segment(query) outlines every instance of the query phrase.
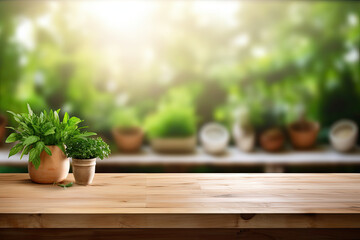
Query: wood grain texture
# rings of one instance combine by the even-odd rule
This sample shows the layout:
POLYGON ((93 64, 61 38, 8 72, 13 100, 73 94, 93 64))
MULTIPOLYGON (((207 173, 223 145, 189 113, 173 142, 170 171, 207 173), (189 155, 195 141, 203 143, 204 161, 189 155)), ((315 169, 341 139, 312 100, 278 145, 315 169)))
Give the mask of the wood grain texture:
MULTIPOLYGON (((92 186, 83 186, 75 185, 71 188, 63 189, 55 185, 44 185, 31 183, 27 174, 0 174, 0 228, 80 228, 84 227, 101 228, 329 228, 360 228, 360 174, 96 174, 92 186)), ((71 173, 66 182, 74 181, 71 173)))
POLYGON ((90 240, 104 240, 115 239, 128 240, 132 239, 151 240, 166 240, 170 239, 175 240, 217 240, 219 239, 234 240, 244 239, 249 240, 284 240, 288 239, 295 240, 306 240, 310 239, 323 240, 358 240, 360 235, 360 229, 243 229, 239 230, 235 229, 0 229, 0 239, 13 240, 60 240, 64 239, 71 240, 79 240, 83 239, 90 240))

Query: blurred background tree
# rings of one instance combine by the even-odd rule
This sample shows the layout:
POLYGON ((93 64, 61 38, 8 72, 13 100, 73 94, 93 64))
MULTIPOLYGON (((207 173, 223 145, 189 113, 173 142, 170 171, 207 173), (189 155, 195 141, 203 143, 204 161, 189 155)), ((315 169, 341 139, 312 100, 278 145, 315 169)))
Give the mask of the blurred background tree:
POLYGON ((264 2, 240 1, 104 1, 66 1, 0 1, 0 112, 11 110, 17 112, 25 111, 27 101, 36 110, 47 108, 61 108, 84 119, 91 128, 107 136, 116 121, 114 117, 123 115, 113 113, 127 109, 135 111, 141 124, 146 116, 155 111, 164 95, 177 88, 184 89, 193 96, 199 125, 215 119, 230 125, 234 110, 240 106, 246 106, 256 127, 266 125, 275 115, 275 120, 284 124, 296 119, 299 106, 305 108, 308 117, 319 120, 325 131, 335 121, 341 118, 350 118, 360 124, 360 112, 356 109, 360 99, 359 59, 360 34, 359 21, 360 3, 349 1, 268 1, 264 2))

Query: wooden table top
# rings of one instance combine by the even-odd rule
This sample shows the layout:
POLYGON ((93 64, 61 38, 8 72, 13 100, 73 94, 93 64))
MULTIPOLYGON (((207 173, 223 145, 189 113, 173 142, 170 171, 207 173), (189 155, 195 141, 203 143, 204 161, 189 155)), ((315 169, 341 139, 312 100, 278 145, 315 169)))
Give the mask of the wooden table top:
MULTIPOLYGON (((226 224, 233 226, 239 226, 239 216, 245 221, 254 215, 267 216, 283 216, 287 218, 296 215, 301 215, 317 226, 325 227, 330 225, 316 225, 312 216, 328 216, 339 215, 356 216, 356 220, 360 220, 360 174, 96 174, 91 186, 80 186, 76 184, 72 187, 65 189, 52 184, 46 185, 31 183, 28 174, 0 174, 0 227, 13 227, 16 215, 23 218, 14 225, 23 227, 27 227, 36 216, 44 217, 48 214, 47 224, 42 220, 34 227, 54 227, 49 219, 60 214, 64 222, 68 215, 74 220, 74 216, 125 216, 134 215, 138 217, 157 216, 188 216, 198 217, 207 215, 206 220, 212 217, 227 216, 231 217, 226 224), (24 220, 25 216, 29 216, 29 223, 24 220)), ((353 224, 354 218, 348 220, 352 227, 360 225, 359 221, 353 224)), ((225 221, 215 221, 218 227, 224 227, 225 221)), ((65 182, 74 181, 71 173, 65 182)), ((163 219, 162 224, 173 224, 167 219, 163 219)), ((263 223, 270 224, 271 220, 262 219, 263 223)), ((152 225, 147 221, 141 223, 147 226, 152 225)), ((116 227, 119 222, 112 222, 116 227)), ((295 223, 282 222, 287 225, 295 223)), ((134 224, 130 226, 145 227, 134 224)), ((184 218, 182 224, 187 224, 184 218)), ((340 220, 345 224, 346 220, 340 220)))

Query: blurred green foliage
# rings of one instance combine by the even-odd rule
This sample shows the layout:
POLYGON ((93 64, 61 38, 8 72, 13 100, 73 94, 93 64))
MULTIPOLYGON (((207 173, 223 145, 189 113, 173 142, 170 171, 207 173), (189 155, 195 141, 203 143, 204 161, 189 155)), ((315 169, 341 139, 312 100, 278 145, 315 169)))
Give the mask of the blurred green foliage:
POLYGON ((308 118, 320 121, 324 131, 335 121, 341 118, 350 118, 360 124, 360 111, 356 110, 360 99, 359 59, 360 31, 359 19, 360 3, 353 1, 186 1, 140 1, 138 5, 139 11, 152 3, 157 6, 144 24, 130 28, 136 12, 126 14, 121 1, 113 7, 111 1, 102 1, 104 8, 96 10, 112 16, 115 22, 113 28, 102 24, 100 20, 80 7, 93 4, 88 1, 77 2, 17 1, 0 1, 0 113, 9 110, 16 112, 25 111, 27 101, 38 111, 46 108, 61 109, 85 119, 92 130, 108 133, 113 125, 143 125, 144 119, 158 108, 158 112, 147 119, 147 127, 154 126, 154 131, 150 130, 150 136, 187 135, 194 131, 193 123, 196 115, 198 125, 214 119, 229 124, 233 121, 234 113, 239 107, 246 107, 252 123, 259 127, 270 125, 283 125, 297 118, 301 107, 305 110, 308 118), (163 100, 175 89, 181 89, 192 99, 187 102, 186 97, 179 96, 173 101, 163 100), (165 122, 154 123, 160 121, 172 122, 175 118, 174 126, 165 129, 165 122), (126 32, 115 29, 117 23, 125 25, 126 32), (125 17, 117 21, 112 12, 125 17), (201 12, 194 11, 195 4, 200 5, 201 12), (184 128, 176 127, 175 121, 184 124, 184 128), (190 120, 178 120, 184 117, 190 120))
POLYGON ((188 137, 196 135, 196 117, 193 105, 193 102, 191 97, 185 89, 180 88, 171 91, 168 96, 166 96, 162 99, 156 112, 148 116, 145 123, 146 130, 148 134, 149 138, 165 138, 188 137))

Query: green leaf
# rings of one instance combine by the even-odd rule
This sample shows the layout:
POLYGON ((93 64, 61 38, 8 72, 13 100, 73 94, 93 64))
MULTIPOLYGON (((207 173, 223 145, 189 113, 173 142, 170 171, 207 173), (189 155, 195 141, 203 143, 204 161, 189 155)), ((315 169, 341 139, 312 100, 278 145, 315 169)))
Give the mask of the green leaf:
POLYGON ((68 121, 69 120, 69 116, 67 112, 65 112, 63 119, 63 123, 65 123, 65 125, 68 121))
POLYGON ((23 143, 25 146, 30 145, 40 140, 41 139, 37 136, 31 136, 27 137, 23 143))
POLYGON ((59 123, 59 118, 58 111, 54 111, 54 118, 57 123, 59 123))
POLYGON ((44 133, 44 136, 47 136, 51 134, 54 134, 55 132, 56 127, 53 127, 49 129, 44 133))
POLYGON ((23 145, 22 143, 18 143, 18 144, 11 148, 9 154, 8 158, 9 157, 10 157, 16 154, 22 150, 23 149, 23 145))
POLYGON ((65 156, 66 154, 65 148, 63 144, 57 144, 57 146, 64 152, 65 156))
POLYGON ((76 117, 71 117, 69 120, 69 124, 71 125, 75 125, 80 123, 81 122, 83 121, 76 117))
POLYGON ((65 185, 66 184, 59 184, 57 185, 65 189, 69 187, 72 187, 73 186, 73 182, 71 182, 65 185))
POLYGON ((29 161, 32 162, 32 163, 37 170, 40 165, 40 153, 37 148, 32 148, 30 151, 29 157, 29 161))
POLYGON ((18 115, 17 114, 11 111, 6 111, 9 113, 13 115, 14 116, 18 115))
POLYGON ((27 104, 28 111, 30 116, 33 115, 33 112, 29 104, 27 104))
POLYGON ((51 150, 50 150, 46 145, 44 149, 46 153, 50 156, 52 156, 51 150))
POLYGON ((5 142, 7 143, 11 143, 17 141, 18 139, 18 135, 19 137, 18 133, 13 133, 9 135, 5 142))
POLYGON ((83 132, 85 133, 81 133, 80 136, 83 137, 93 136, 98 135, 96 133, 92 132, 83 132))
POLYGON ((31 148, 30 144, 29 146, 25 146, 24 150, 23 150, 21 155, 20 160, 22 159, 23 155, 27 155, 31 149, 31 148))

